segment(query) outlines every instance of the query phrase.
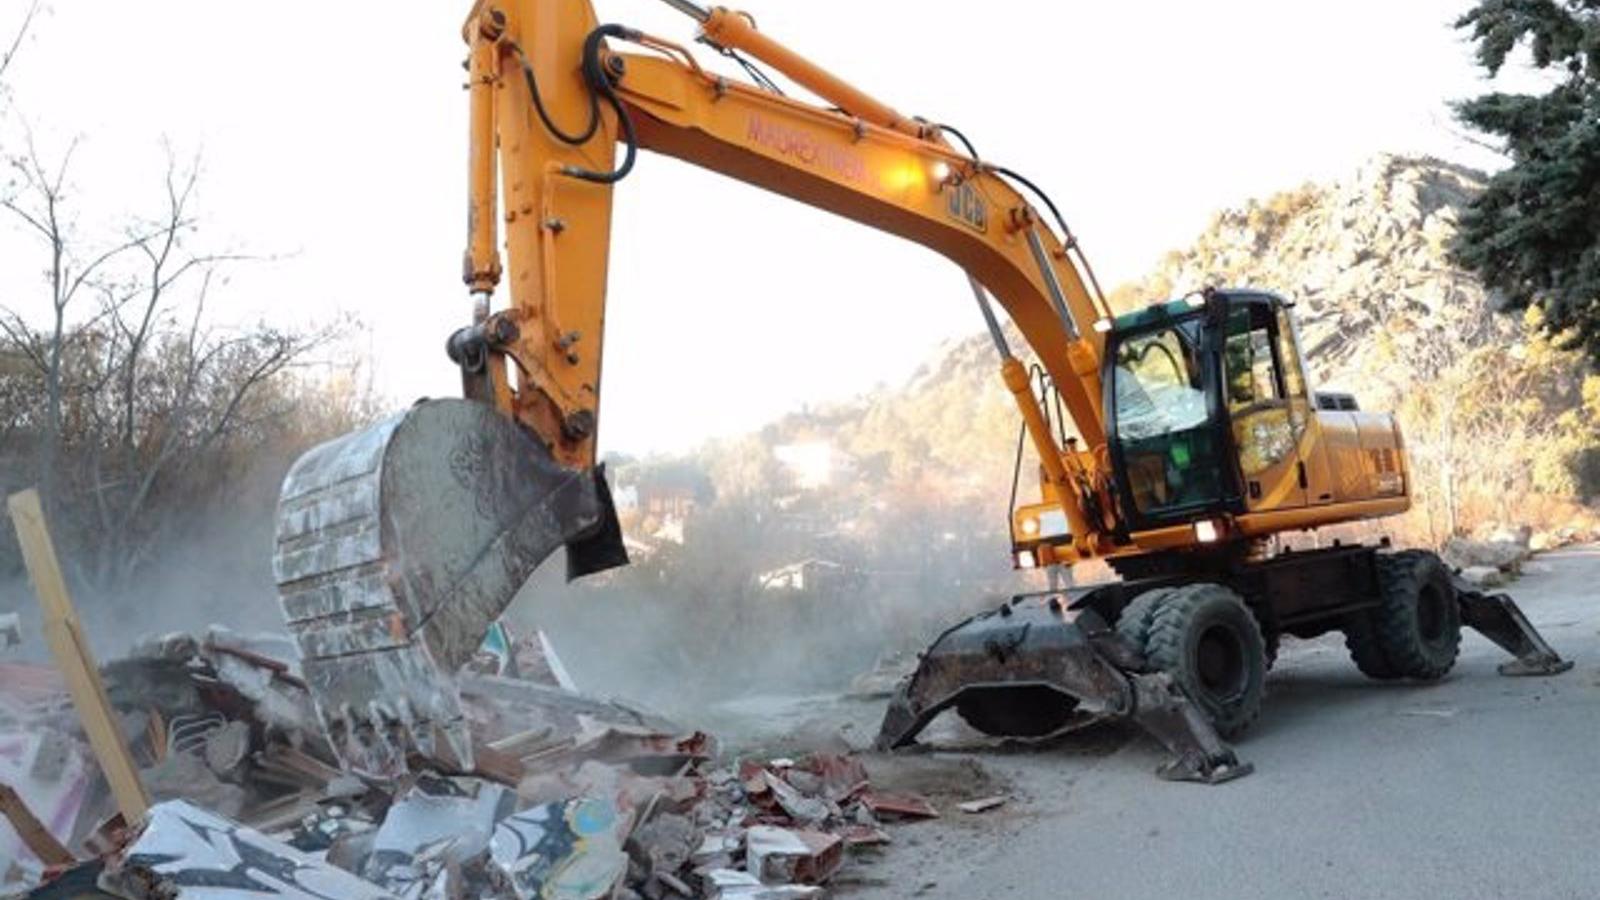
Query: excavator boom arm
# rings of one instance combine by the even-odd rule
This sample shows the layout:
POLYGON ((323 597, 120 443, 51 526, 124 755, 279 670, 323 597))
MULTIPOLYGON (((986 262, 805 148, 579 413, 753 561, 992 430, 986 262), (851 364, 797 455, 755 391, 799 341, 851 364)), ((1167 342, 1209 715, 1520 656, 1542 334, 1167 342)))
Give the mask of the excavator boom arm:
MULTIPOLYGON (((936 127, 902 115, 766 37, 742 14, 672 3, 701 19, 702 39, 731 52, 741 50, 767 63, 837 107, 817 106, 708 72, 681 46, 628 29, 598 26, 586 1, 518 0, 500 5, 481 1, 463 29, 472 49, 471 221, 466 275, 482 322, 484 294, 500 279, 494 225, 504 219, 510 303, 489 320, 486 376, 474 389, 539 434, 563 463, 582 468, 595 460, 612 188, 639 148, 670 155, 928 246, 956 262, 1004 306, 1053 380, 1087 450, 1104 444, 1099 365, 1102 341, 1095 325, 1110 314, 1073 262, 1072 250, 1000 170, 953 150, 936 127), (501 190, 496 190, 496 143, 501 190)), ((1062 452, 1047 430, 1033 437, 1048 470, 1062 452)), ((707 247, 707 270, 715 271, 715 243, 707 247)))

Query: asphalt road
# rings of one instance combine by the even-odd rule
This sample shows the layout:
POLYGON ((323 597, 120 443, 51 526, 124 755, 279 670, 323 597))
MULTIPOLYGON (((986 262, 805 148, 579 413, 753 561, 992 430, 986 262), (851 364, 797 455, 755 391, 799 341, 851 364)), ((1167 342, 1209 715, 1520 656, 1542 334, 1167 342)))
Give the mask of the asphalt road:
MULTIPOLYGON (((852 865, 838 886, 843 897, 860 898, 1202 898, 1600 898, 1600 546, 1542 555, 1509 590, 1559 653, 1577 662, 1574 670, 1555 678, 1504 678, 1494 672, 1505 654, 1473 631, 1464 635, 1460 661, 1450 676, 1435 685, 1383 684, 1366 680, 1353 668, 1337 635, 1288 647, 1270 677, 1264 715, 1236 747, 1256 768, 1255 775, 1220 786, 1164 783, 1150 774, 1161 758, 1159 747, 1146 737, 1115 741, 1083 735, 1044 751, 976 755, 986 771, 1010 788, 1011 801, 997 811, 974 816, 950 810, 938 821, 895 827, 895 845, 871 864, 852 865)), ((908 766, 947 763, 965 754, 936 754, 882 764, 908 766)))

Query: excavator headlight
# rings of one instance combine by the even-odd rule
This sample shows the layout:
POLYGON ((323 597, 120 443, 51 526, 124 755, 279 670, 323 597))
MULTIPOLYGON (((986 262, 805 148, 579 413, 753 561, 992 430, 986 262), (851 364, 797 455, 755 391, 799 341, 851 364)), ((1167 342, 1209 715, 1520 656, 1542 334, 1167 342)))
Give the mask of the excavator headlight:
POLYGON ((1015 553, 1016 568, 1027 570, 1037 568, 1037 561, 1033 551, 1027 550, 1022 550, 1015 553))
POLYGON ((936 161, 931 166, 929 172, 931 180, 936 187, 942 187, 949 179, 951 175, 951 169, 947 162, 941 161, 936 161))
POLYGON ((1070 534, 1065 512, 1058 506, 1053 504, 1040 504, 1017 510, 1015 518, 1015 534, 1019 539, 1028 541, 1058 538, 1070 534))
POLYGON ((1194 523, 1194 530, 1197 541, 1201 543, 1215 543, 1221 535, 1221 529, 1219 521, 1214 519, 1204 519, 1194 523))

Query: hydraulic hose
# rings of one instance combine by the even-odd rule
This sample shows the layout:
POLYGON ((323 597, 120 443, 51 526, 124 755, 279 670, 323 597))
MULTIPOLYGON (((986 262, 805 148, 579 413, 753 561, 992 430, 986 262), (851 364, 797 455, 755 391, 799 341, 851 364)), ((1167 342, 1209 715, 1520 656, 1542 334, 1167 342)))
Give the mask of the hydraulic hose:
POLYGON ((608 173, 572 166, 563 167, 563 173, 572 177, 601 184, 613 184, 623 179, 631 172, 637 158, 637 137, 632 119, 617 95, 600 59, 600 46, 604 38, 613 37, 636 42, 642 35, 638 30, 615 24, 606 24, 597 28, 589 34, 584 43, 582 69, 585 80, 594 95, 602 97, 611 105, 617 116, 626 148, 623 163, 608 173))

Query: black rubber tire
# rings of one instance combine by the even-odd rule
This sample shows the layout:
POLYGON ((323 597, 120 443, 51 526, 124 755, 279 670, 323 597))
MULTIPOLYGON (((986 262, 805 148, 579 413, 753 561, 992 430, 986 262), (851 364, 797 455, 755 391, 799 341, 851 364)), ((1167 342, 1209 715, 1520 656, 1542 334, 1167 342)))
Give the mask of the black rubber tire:
POLYGON ((1377 562, 1381 599, 1371 618, 1376 632, 1377 643, 1393 669, 1403 676, 1423 680, 1438 680, 1451 670, 1458 655, 1460 640, 1460 610, 1449 571, 1439 557, 1429 551, 1411 550, 1378 556, 1377 562))
POLYGON ((956 701, 956 711, 969 725, 983 734, 999 737, 1038 738, 1057 732, 1072 720, 1077 701, 1043 685, 1024 685, 1010 688, 987 688, 969 691, 956 701))
POLYGON ((1149 631, 1157 609, 1163 600, 1173 592, 1174 588, 1157 588, 1142 593, 1137 596, 1123 608, 1115 624, 1118 634, 1143 652, 1148 642, 1149 631))
POLYGON ((1152 619, 1145 648, 1146 659, 1153 668, 1168 673, 1208 717, 1219 734, 1225 738, 1238 734, 1258 717, 1265 691, 1266 653, 1259 622, 1237 594, 1222 585, 1203 583, 1174 588, 1159 604, 1152 619))
POLYGON ((1380 645, 1373 611, 1364 610, 1348 617, 1343 629, 1346 647, 1352 660, 1363 674, 1372 679, 1387 681, 1403 677, 1390 661, 1380 645))

